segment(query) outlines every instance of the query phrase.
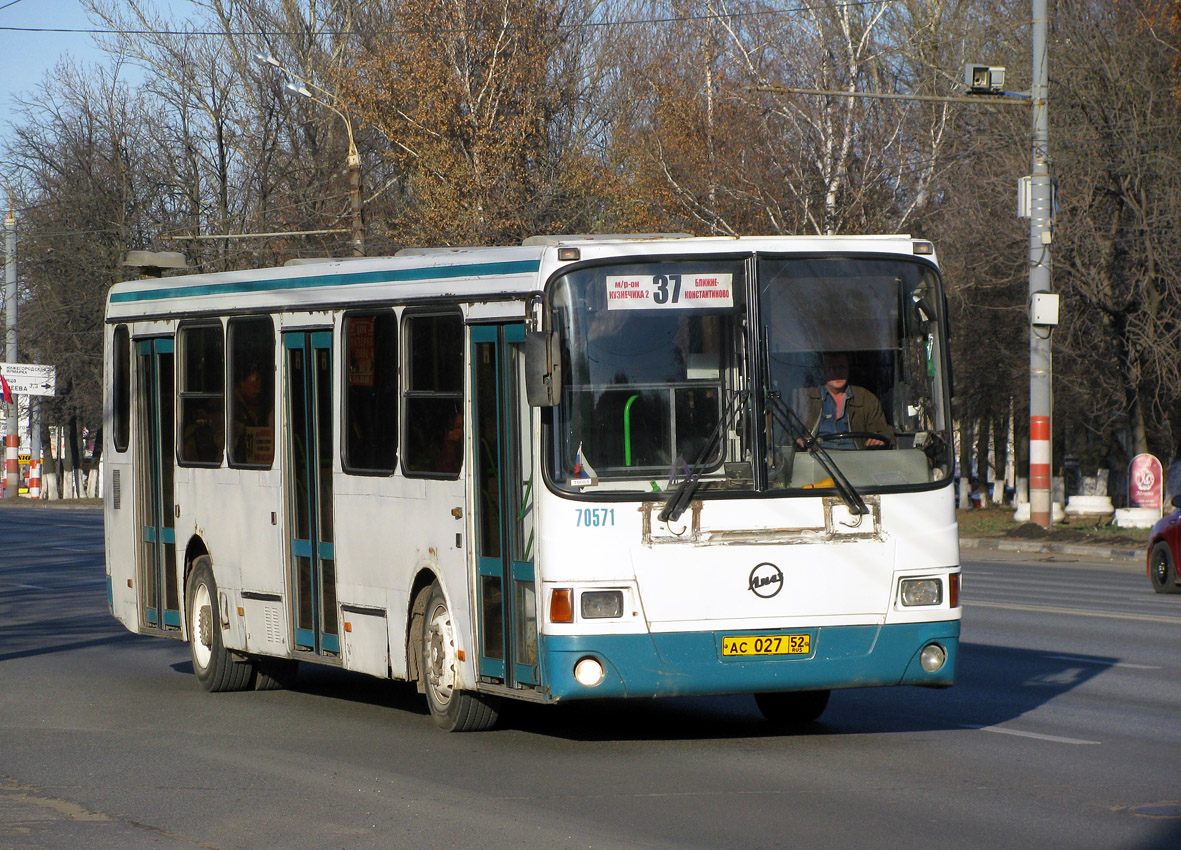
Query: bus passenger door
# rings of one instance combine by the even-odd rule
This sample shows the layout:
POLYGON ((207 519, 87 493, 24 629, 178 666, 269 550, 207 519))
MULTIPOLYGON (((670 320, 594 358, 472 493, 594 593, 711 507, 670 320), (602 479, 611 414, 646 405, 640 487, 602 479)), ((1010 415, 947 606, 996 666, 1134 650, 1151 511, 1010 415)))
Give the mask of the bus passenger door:
POLYGON ((340 653, 335 575, 332 479, 333 424, 331 331, 317 332, 289 332, 282 335, 286 362, 286 397, 287 495, 289 526, 289 548, 295 649, 336 654, 340 653))
POLYGON ((498 680, 513 688, 537 686, 537 642, 536 597, 533 555, 533 492, 531 413, 525 402, 523 363, 524 325, 516 324, 473 326, 471 332, 473 457, 472 462, 476 498, 477 602, 479 617, 480 671, 481 681, 498 680))
POLYGON ((137 483, 141 535, 138 563, 139 596, 142 624, 153 629, 180 630, 181 622, 176 557, 174 498, 175 444, 174 367, 174 342, 172 338, 156 338, 137 341, 138 474, 137 483))

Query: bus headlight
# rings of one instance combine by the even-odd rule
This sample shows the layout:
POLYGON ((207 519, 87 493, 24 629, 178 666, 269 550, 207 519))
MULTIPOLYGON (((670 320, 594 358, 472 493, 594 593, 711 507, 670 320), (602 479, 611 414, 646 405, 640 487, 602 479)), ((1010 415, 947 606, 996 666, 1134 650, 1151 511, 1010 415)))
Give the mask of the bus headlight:
POLYGON ((602 664, 598 659, 589 656, 581 659, 574 666, 574 676, 577 682, 583 686, 592 687, 603 681, 605 670, 602 664))
POLYGON ((945 649, 939 644, 932 643, 924 647, 920 654, 920 664, 923 670, 928 673, 933 673, 941 669, 947 659, 947 654, 945 649))
POLYGON ((942 581, 933 577, 925 579, 905 579, 901 580, 899 597, 902 605, 907 607, 916 606, 929 606, 942 604, 942 581))
POLYGON ((585 591, 580 594, 580 609, 582 618, 587 619, 612 618, 620 618, 623 613, 623 592, 618 590, 608 591, 585 591))

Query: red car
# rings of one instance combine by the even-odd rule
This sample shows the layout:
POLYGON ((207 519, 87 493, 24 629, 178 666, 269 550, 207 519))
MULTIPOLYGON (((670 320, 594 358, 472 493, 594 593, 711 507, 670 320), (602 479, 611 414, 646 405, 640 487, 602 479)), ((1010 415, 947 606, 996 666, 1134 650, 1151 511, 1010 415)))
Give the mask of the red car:
MULTIPOLYGON (((1147 571, 1154 589, 1158 593, 1181 593, 1181 579, 1178 574, 1177 565, 1181 557, 1181 510, 1162 518, 1152 528, 1149 540, 1147 563, 1147 571)), ((1171 504, 1176 508, 1181 508, 1181 494, 1172 499, 1171 504)))

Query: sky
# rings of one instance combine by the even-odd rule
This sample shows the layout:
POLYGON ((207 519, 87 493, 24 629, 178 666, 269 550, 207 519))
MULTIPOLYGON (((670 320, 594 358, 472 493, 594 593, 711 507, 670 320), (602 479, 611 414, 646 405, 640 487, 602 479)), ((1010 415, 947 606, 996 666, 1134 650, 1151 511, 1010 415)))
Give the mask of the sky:
MULTIPOLYGON (((89 34, 28 32, 0 29, 0 133, 5 133, 13 115, 12 96, 34 88, 63 55, 67 54, 81 61, 97 61, 102 58, 89 34)), ((9 0, 0 0, 0 27, 76 29, 87 29, 92 27, 78 0, 20 0, 14 4, 9 0)))
POLYGON ((95 46, 93 35, 87 32, 31 32, 24 29, 89 30, 94 29, 79 0, 0 0, 0 135, 5 134, 14 115, 12 97, 35 88, 60 59, 67 55, 80 63, 105 62, 106 56, 95 46))

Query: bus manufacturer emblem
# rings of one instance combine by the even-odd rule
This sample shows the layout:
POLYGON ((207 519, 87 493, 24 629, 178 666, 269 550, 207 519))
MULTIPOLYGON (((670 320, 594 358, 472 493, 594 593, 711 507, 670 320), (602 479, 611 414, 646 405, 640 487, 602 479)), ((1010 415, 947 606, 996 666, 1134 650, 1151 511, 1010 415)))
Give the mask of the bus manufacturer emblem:
POLYGON ((764 598, 771 598, 778 594, 783 585, 783 575, 781 570, 775 565, 768 562, 764 562, 755 566, 752 570, 749 577, 749 589, 757 596, 764 598))

